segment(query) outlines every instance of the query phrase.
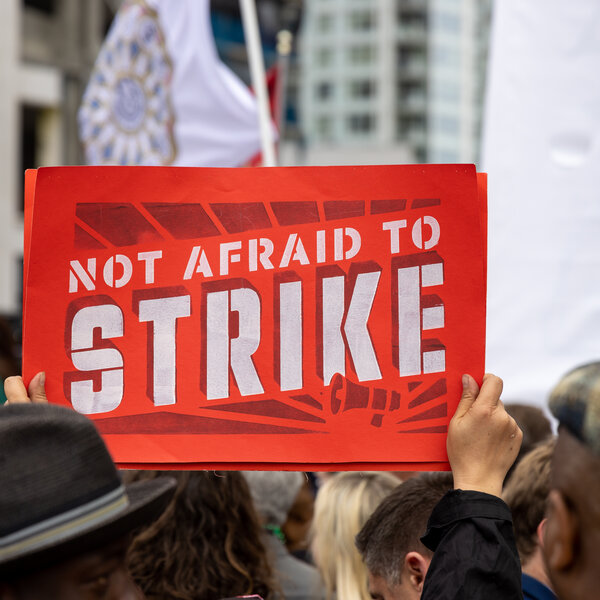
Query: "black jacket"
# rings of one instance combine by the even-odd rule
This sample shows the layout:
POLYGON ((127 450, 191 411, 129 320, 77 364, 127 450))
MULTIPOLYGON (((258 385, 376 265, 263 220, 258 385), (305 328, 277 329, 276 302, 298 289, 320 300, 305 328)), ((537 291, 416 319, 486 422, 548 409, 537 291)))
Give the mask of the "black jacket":
POLYGON ((520 563, 513 533, 511 511, 499 497, 473 491, 454 490, 447 493, 433 510, 428 522, 427 533, 420 539, 434 554, 426 576, 421 600, 514 600, 522 600, 520 563))

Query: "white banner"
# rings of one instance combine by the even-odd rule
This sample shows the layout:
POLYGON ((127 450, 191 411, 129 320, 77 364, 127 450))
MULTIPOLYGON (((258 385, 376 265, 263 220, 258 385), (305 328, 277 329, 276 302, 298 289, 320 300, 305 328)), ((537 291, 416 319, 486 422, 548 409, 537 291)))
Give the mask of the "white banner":
POLYGON ((566 371, 578 364, 600 359, 600 120, 600 3, 596 0, 501 0, 495 4, 484 134, 482 170, 489 172, 489 265, 487 350, 486 369, 505 378, 504 401, 519 400, 544 406, 549 390, 566 371))

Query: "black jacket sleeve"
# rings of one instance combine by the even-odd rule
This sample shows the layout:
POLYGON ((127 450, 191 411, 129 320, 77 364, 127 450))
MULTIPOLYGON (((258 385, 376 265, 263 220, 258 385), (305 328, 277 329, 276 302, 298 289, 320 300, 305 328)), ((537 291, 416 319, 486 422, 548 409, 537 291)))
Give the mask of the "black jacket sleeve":
POLYGON ((514 539, 510 509, 500 498, 480 492, 455 490, 447 493, 433 510, 428 522, 427 531, 421 540, 434 554, 426 576, 421 600, 497 600, 522 600, 520 562, 514 539))

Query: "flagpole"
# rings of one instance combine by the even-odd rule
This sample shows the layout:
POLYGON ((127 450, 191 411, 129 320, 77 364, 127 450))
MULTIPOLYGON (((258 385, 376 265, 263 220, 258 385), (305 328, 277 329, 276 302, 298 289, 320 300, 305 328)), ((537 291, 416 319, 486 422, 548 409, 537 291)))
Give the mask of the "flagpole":
POLYGON ((240 7, 249 62, 252 85, 257 99, 263 166, 276 166, 275 149, 271 119, 270 115, 263 57, 262 53, 256 8, 254 0, 240 0, 240 7))
POLYGON ((278 65, 277 79, 276 110, 275 120, 280 140, 284 138, 285 120, 285 113, 287 97, 287 89, 290 55, 292 48, 293 36, 291 32, 287 30, 280 30, 277 35, 277 43, 278 65))

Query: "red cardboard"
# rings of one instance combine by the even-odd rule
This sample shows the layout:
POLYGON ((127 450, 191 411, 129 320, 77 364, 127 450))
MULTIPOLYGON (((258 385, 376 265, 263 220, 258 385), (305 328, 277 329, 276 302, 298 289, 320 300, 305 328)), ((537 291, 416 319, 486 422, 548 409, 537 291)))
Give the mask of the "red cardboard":
POLYGON ((407 166, 234 169, 143 167, 44 167, 27 175, 23 365, 25 380, 45 369, 49 401, 73 407, 94 419, 116 461, 123 466, 158 465, 164 468, 385 469, 447 469, 445 442, 448 423, 460 396, 462 372, 483 377, 485 340, 486 180, 472 165, 417 165, 407 166))

